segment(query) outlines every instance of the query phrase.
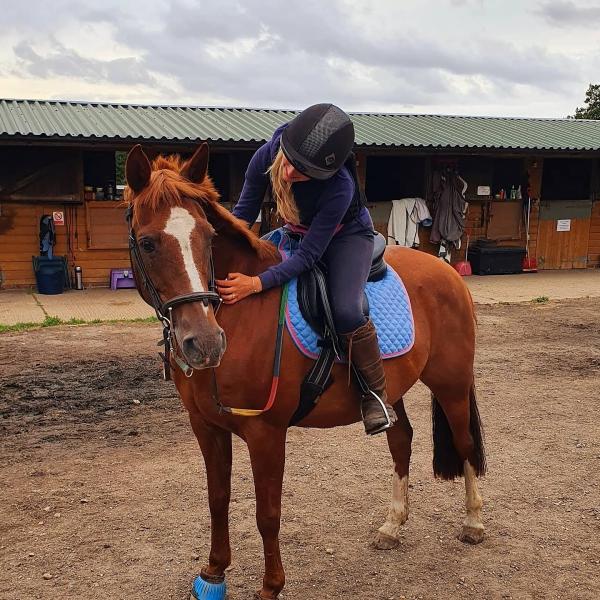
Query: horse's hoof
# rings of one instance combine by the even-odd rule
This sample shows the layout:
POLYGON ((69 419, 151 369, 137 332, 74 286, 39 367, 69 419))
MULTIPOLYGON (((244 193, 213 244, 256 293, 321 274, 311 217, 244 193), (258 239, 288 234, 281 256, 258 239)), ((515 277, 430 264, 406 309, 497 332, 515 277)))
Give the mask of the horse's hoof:
POLYGON ((484 531, 483 527, 479 528, 464 525, 462 529, 457 538, 462 542, 474 545, 482 542, 484 538, 484 531))
POLYGON ((373 540, 372 545, 375 549, 380 550, 390 550, 396 548, 400 543, 399 539, 395 538, 384 533, 378 530, 373 540))
POLYGON ((218 583, 212 583, 205 580, 201 576, 197 576, 193 583, 192 590, 190 597, 190 600, 226 600, 226 586, 225 581, 218 583))

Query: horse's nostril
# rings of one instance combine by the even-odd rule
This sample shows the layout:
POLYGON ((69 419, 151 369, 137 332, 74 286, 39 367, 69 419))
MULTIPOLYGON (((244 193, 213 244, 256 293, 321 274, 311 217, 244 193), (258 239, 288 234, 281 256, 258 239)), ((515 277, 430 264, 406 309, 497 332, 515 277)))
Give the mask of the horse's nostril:
POLYGON ((193 356, 199 352, 199 345, 196 338, 193 336, 187 336, 183 341, 183 351, 185 355, 190 357, 193 356))
POLYGON ((226 345, 226 337, 225 332, 221 330, 220 335, 221 345, 223 350, 225 349, 226 345))

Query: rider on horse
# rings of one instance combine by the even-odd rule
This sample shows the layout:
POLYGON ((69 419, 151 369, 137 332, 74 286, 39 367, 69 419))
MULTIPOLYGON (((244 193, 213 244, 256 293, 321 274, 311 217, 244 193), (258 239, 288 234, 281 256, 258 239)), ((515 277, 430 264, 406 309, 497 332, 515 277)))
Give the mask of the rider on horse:
POLYGON ((271 139, 257 150, 249 163, 241 196, 233 212, 235 216, 251 224, 257 220, 267 188, 275 200, 278 214, 286 224, 305 231, 299 248, 293 255, 255 277, 234 273, 228 275, 228 279, 216 281, 224 303, 232 304, 249 295, 281 285, 310 269, 320 260, 327 266, 328 284, 336 329, 349 358, 374 394, 363 394, 361 409, 366 433, 371 434, 382 432, 393 425, 397 417, 387 399, 385 375, 375 328, 371 320, 363 313, 363 295, 370 269, 374 242, 374 228, 369 212, 360 200, 358 185, 348 166, 354 142, 354 127, 348 115, 334 104, 317 104, 306 109, 288 123, 278 128, 271 139))

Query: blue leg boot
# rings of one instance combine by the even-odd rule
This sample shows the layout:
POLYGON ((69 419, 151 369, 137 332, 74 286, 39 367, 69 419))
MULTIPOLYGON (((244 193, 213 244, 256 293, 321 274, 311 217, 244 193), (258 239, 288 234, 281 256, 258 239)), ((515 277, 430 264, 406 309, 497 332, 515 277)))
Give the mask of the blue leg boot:
POLYGON ((212 577, 204 579, 201 574, 194 579, 190 600, 225 600, 226 596, 226 584, 224 578, 218 578, 212 577))

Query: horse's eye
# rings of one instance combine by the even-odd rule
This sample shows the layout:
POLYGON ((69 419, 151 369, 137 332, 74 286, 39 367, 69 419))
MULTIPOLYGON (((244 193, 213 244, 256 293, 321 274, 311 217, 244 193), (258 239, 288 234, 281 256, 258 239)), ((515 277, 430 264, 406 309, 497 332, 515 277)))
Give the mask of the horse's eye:
POLYGON ((140 245, 144 252, 149 253, 153 252, 155 250, 155 246, 153 242, 150 240, 146 238, 145 238, 140 241, 140 245))

